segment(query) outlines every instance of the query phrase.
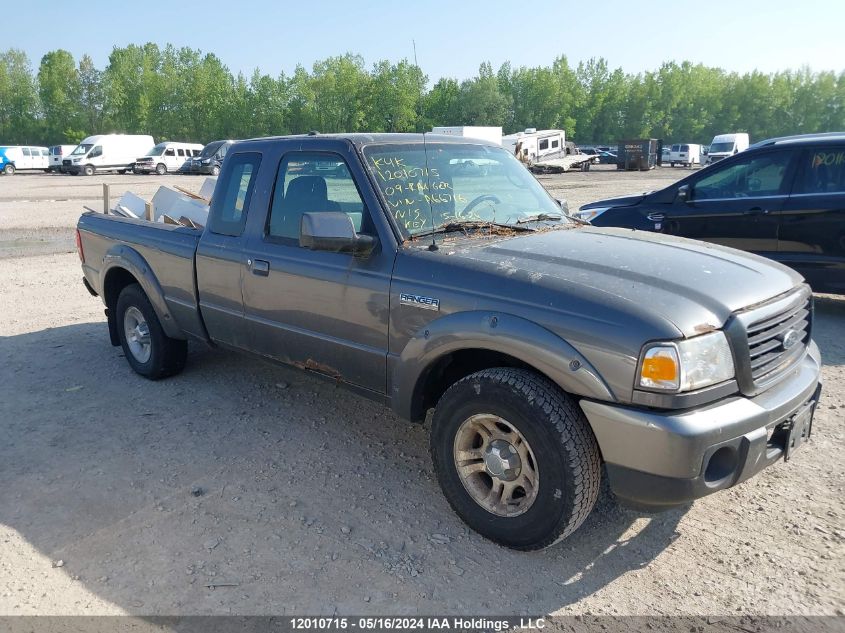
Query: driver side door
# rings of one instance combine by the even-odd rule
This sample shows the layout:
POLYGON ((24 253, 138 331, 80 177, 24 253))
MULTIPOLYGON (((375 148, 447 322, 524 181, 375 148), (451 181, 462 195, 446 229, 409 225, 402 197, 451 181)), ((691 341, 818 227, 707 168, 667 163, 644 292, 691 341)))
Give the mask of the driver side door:
POLYGON ((702 240, 756 253, 771 256, 777 252, 779 214, 789 193, 794 172, 794 152, 778 149, 772 151, 756 153, 726 162, 702 173, 701 177, 689 184, 686 200, 676 200, 666 211, 663 232, 689 238, 702 240))

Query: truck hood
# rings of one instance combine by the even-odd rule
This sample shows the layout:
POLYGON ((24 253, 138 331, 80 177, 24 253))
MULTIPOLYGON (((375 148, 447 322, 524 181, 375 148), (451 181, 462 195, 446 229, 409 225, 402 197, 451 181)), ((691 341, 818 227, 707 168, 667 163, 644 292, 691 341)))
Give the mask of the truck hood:
POLYGON ((671 322, 686 338, 723 325, 731 313, 787 292, 802 282, 801 276, 789 268, 758 256, 722 246, 681 238, 627 229, 579 226, 572 228, 542 232, 491 243, 466 242, 452 254, 496 267, 497 274, 525 277, 528 282, 553 290, 591 296, 603 302, 617 304, 623 310, 639 312, 645 311, 671 322))
POLYGON ((580 210, 585 210, 597 208, 617 207, 630 206, 637 204, 645 198, 650 192, 646 192, 641 194, 610 198, 597 201, 586 204, 580 207, 580 210))

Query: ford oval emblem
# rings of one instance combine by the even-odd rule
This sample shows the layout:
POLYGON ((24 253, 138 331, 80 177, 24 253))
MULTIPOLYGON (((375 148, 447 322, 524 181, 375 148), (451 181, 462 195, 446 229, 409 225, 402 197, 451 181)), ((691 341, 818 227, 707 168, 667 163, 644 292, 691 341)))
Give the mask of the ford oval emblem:
POLYGON ((800 341, 802 335, 800 331, 793 329, 788 330, 782 335, 781 340, 783 349, 787 350, 791 348, 800 341))

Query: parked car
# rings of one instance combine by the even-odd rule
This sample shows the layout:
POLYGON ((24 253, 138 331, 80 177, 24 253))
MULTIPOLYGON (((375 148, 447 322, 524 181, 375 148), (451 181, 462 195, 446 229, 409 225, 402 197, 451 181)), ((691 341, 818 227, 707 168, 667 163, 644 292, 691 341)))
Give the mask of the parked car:
POLYGON ((0 171, 5 175, 11 176, 18 171, 49 171, 49 150, 47 147, 25 146, 5 146, 0 148, 0 171))
POLYGON ((600 160, 600 152, 596 148, 588 147, 586 148, 579 148, 581 154, 592 156, 593 158, 591 162, 594 164, 599 164, 600 160))
POLYGON ((313 373, 391 407, 400 416, 419 423, 431 416, 431 448, 435 472, 448 502, 469 526, 496 542, 525 551, 550 545, 573 532, 594 509, 604 468, 615 495, 641 508, 664 509, 730 487, 795 452, 809 436, 819 389, 820 357, 811 336, 811 293, 794 270, 742 252, 663 235, 594 227, 571 220, 511 152, 487 141, 421 134, 355 134, 281 137, 243 141, 231 147, 216 185, 204 230, 88 212, 79 218, 77 240, 86 288, 105 302, 109 336, 135 372, 153 380, 176 374, 186 365, 188 339, 254 353, 313 373), (330 158, 345 165, 343 177, 310 176, 308 166, 330 158), (463 169, 466 160, 496 162, 496 179, 463 169))
POLYGON ((115 171, 123 174, 132 169, 137 157, 145 154, 156 144, 151 135, 107 134, 90 136, 84 139, 62 163, 65 172, 75 175, 83 174, 90 177, 99 171, 115 171))
POLYGON ((63 168, 62 163, 64 156, 68 155, 78 146, 74 145, 57 145, 49 147, 49 164, 48 171, 53 172, 62 172, 63 168))
POLYGON ((609 164, 616 165, 618 161, 618 155, 609 151, 600 151, 598 155, 598 164, 609 164))
POLYGON ((771 139, 695 173, 664 189, 646 194, 598 201, 582 206, 574 215, 595 225, 634 228, 704 240, 760 254, 792 267, 802 274, 817 292, 845 293, 845 132, 771 139))
POLYGON ((205 174, 215 176, 219 174, 221 168, 225 157, 229 149, 236 141, 230 140, 218 140, 207 144, 202 150, 199 155, 194 157, 190 160, 186 160, 179 170, 179 173, 188 174, 205 174))
MULTIPOLYGON (((701 164, 701 145, 695 144, 688 144, 673 144, 670 149, 668 160, 671 167, 679 164, 685 167, 691 167, 697 164, 701 164)), ((664 162, 667 160, 664 157, 664 162)))
POLYGON ((748 133, 732 133, 716 135, 708 148, 707 155, 707 164, 713 163, 748 149, 750 142, 748 133))
POLYGON ((200 155, 204 145, 192 143, 172 142, 168 141, 156 145, 144 156, 136 158, 132 171, 137 174, 146 173, 146 174, 155 173, 159 175, 163 175, 169 172, 176 172, 180 170, 187 160, 200 155))

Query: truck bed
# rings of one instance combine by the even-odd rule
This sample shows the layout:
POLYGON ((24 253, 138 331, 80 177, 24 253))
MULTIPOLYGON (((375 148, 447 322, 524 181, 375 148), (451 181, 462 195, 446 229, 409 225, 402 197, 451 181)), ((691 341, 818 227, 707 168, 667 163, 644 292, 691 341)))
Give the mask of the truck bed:
POLYGON ((88 212, 80 217, 78 228, 84 256, 83 271, 88 283, 100 297, 104 294, 104 272, 108 267, 108 256, 134 250, 146 264, 156 272, 154 277, 160 286, 169 311, 179 328, 186 334, 206 338, 198 308, 198 296, 195 278, 195 253, 202 231, 186 227, 150 222, 146 220, 121 217, 88 212))

